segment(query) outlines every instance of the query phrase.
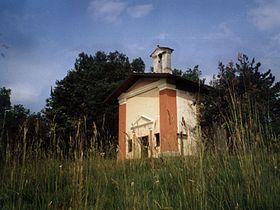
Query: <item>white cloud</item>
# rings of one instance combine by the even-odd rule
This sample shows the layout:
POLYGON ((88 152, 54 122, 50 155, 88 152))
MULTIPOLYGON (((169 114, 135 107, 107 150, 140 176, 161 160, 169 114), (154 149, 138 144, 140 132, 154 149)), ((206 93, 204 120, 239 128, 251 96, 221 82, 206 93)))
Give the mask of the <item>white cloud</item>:
POLYGON ((35 55, 29 53, 30 57, 37 58, 32 61, 30 61, 27 57, 23 56, 22 59, 19 55, 16 63, 11 61, 15 60, 7 56, 7 62, 3 62, 3 66, 9 70, 5 73, 4 71, 2 85, 12 90, 11 98, 12 104, 23 104, 26 108, 30 108, 34 111, 39 111, 45 104, 45 100, 49 95, 50 92, 48 91, 55 81, 58 77, 58 72, 62 69, 58 63, 57 59, 54 63, 48 61, 44 61, 35 55), (35 60, 38 59, 38 61, 35 60))
POLYGON ((109 22, 115 22, 119 20, 122 14, 126 11, 128 15, 134 18, 139 18, 143 17, 147 15, 151 12, 153 8, 152 4, 148 4, 138 5, 127 7, 126 3, 122 1, 118 0, 91 0, 89 4, 87 9, 89 13, 93 15, 98 18, 102 19, 109 22))
POLYGON ((235 34, 227 24, 223 23, 221 23, 221 24, 214 28, 214 32, 209 33, 203 36, 202 39, 209 40, 228 40, 237 42, 241 42, 241 41, 240 37, 235 34))
POLYGON ((271 0, 263 1, 265 0, 261 0, 257 2, 257 7, 256 7, 248 11, 249 16, 256 27, 261 30, 266 30, 275 28, 280 27, 280 0, 271 0))
POLYGON ((143 17, 147 15, 151 12, 153 8, 152 4, 145 4, 143 5, 138 5, 131 7, 127 8, 127 10, 128 14, 132 17, 137 18, 143 17))
POLYGON ((89 3, 88 10, 91 13, 95 16, 99 18, 101 18, 109 22, 116 22, 122 13, 125 9, 126 6, 124 2, 111 0, 94 0, 89 3))
POLYGON ((264 44, 260 44, 260 61, 262 64, 261 68, 264 70, 271 69, 273 74, 276 76, 276 80, 280 81, 280 72, 278 71, 279 67, 280 51, 280 30, 279 32, 280 26, 280 0, 257 0, 256 8, 250 9, 248 13, 249 17, 252 22, 259 30, 264 31, 268 31, 272 32, 269 41, 264 44))
POLYGON ((73 67, 73 61, 75 57, 80 51, 75 51, 70 48, 57 48, 51 45, 55 45, 57 44, 50 41, 42 41, 41 45, 37 45, 38 48, 29 49, 24 52, 13 48, 10 48, 6 57, 0 63, 0 85, 12 89, 11 100, 13 104, 22 104, 33 111, 39 111, 45 104, 45 99, 50 96, 50 90, 51 86, 54 86, 56 79, 61 79, 66 75, 67 71, 73 67), (44 49, 48 43, 49 50, 44 49))
POLYGON ((12 83, 14 84, 9 84, 6 86, 12 90, 11 100, 13 104, 22 104, 22 103, 26 104, 30 103, 34 103, 40 95, 41 94, 41 90, 32 86, 32 85, 25 83, 12 83))

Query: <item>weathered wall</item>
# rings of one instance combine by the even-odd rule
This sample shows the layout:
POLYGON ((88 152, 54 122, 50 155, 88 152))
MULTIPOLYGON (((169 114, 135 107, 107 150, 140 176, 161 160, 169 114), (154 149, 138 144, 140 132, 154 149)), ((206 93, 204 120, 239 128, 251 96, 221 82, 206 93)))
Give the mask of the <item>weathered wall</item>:
POLYGON ((177 98, 176 96, 177 104, 177 115, 178 123, 179 145, 182 155, 191 155, 195 153, 197 149, 197 107, 195 101, 196 103, 196 96, 194 93, 186 92, 188 91, 177 90, 177 98), (182 147, 183 144, 183 149, 182 147))
POLYGON ((187 155, 195 154, 197 149, 197 117, 196 94, 176 89, 174 85, 167 83, 165 79, 153 80, 140 79, 127 91, 119 97, 119 103, 126 106, 120 107, 120 120, 125 118, 125 122, 120 121, 120 127, 124 132, 119 131, 119 139, 121 140, 119 143, 121 154, 125 154, 122 158, 142 158, 141 150, 144 151, 141 142, 141 137, 146 136, 148 137, 149 144, 148 151, 148 157, 157 157, 161 154, 165 153, 187 155), (156 133, 160 133, 160 147, 156 147, 156 133), (132 151, 128 152, 128 140, 132 140, 132 151))

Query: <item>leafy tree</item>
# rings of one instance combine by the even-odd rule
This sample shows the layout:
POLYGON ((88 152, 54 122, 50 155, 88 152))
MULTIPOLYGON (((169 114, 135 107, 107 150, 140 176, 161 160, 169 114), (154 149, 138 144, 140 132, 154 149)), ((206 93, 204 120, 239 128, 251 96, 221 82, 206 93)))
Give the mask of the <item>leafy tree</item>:
POLYGON ((90 139, 94 136, 98 135, 97 142, 99 146, 113 139, 117 132, 117 104, 107 105, 103 103, 106 97, 134 70, 140 72, 143 70, 144 66, 141 58, 134 59, 130 64, 128 57, 121 53, 117 52, 111 52, 107 54, 99 50, 94 56, 81 53, 75 61, 74 69, 70 70, 65 78, 56 82, 56 86, 52 92, 50 97, 47 101, 45 112, 46 116, 50 123, 55 123, 57 133, 55 137, 61 141, 65 149, 70 148, 69 137, 73 138, 77 133, 77 127, 83 134, 82 144, 84 148, 90 145, 90 139))
POLYGON ((199 66, 197 65, 192 68, 194 69, 188 68, 188 69, 184 71, 185 70, 175 69, 173 70, 173 74, 177 76, 180 76, 184 78, 192 81, 199 82, 202 84, 206 83, 205 82, 205 79, 201 79, 202 73, 200 69, 199 71, 199 66))
POLYGON ((11 106, 10 96, 11 94, 11 90, 4 87, 3 86, 0 90, 0 126, 1 124, 0 131, 0 143, 1 157, 0 157, 3 161, 5 159, 6 149, 9 144, 9 146, 11 151, 15 151, 13 150, 20 144, 21 140, 21 138, 19 134, 20 133, 20 129, 23 124, 29 116, 30 112, 29 110, 24 108, 24 106, 19 104, 11 106))
MULTIPOLYGON (((275 82, 275 77, 272 75, 271 70, 264 72, 260 72, 261 63, 256 63, 254 59, 250 60, 246 55, 240 54, 237 63, 230 62, 226 66, 220 62, 219 67, 219 71, 217 77, 212 82, 213 87, 215 88, 206 99, 204 109, 203 124, 208 126, 211 125, 225 125, 229 135, 242 130, 236 131, 231 130, 232 123, 235 123, 235 126, 240 126, 244 125, 248 131, 259 132, 265 132, 259 130, 263 125, 271 126, 273 130, 276 134, 279 134, 280 116, 280 82, 275 82)), ((234 145, 235 141, 228 144, 234 145)), ((252 144, 255 139, 252 138, 252 144)), ((234 141, 233 138, 230 139, 234 141)))
POLYGON ((1 115, 0 117, 2 120, 3 116, 5 110, 9 110, 11 108, 11 104, 10 100, 11 90, 9 89, 4 88, 6 87, 2 87, 0 90, 0 115, 1 115))
POLYGON ((135 59, 133 59, 133 61, 131 63, 131 69, 133 72, 144 73, 145 69, 145 64, 143 60, 139 57, 135 59))
POLYGON ((6 111, 7 111, 11 108, 11 104, 10 100, 11 90, 4 87, 3 86, 0 90, 0 128, 0 164, 3 164, 5 156, 6 146, 6 141, 4 138, 5 125, 6 117, 6 111))

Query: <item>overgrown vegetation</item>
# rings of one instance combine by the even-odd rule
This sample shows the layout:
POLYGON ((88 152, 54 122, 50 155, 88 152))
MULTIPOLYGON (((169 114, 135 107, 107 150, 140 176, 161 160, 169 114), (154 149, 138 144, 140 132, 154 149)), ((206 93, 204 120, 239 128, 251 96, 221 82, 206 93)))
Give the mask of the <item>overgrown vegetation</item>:
POLYGON ((254 59, 250 60, 246 55, 239 54, 237 63, 230 62, 228 65, 219 64, 219 71, 217 76, 212 82, 213 89, 204 99, 203 103, 202 124, 204 132, 205 130, 204 140, 207 147, 214 147, 222 142, 226 147, 232 151, 239 148, 241 144, 258 144, 262 141, 263 146, 278 150, 279 149, 280 125, 280 82, 276 82, 275 78, 269 70, 264 73, 260 72, 261 63, 256 63, 254 59), (224 135, 220 135, 222 130, 224 130, 224 135), (220 133, 215 132, 220 131, 220 133))
POLYGON ((68 72, 64 79, 56 82, 56 86, 51 90, 51 94, 47 101, 46 106, 39 114, 32 114, 21 105, 17 105, 11 106, 10 98, 11 90, 5 88, 1 88, 0 97, 0 149, 2 157, 0 161, 6 157, 5 153, 14 156, 21 157, 26 151, 29 156, 43 157, 75 158, 81 155, 95 154, 106 151, 106 155, 113 156, 116 149, 117 121, 117 102, 114 104, 105 104, 104 100, 131 72, 144 72, 145 64, 141 58, 133 59, 131 63, 127 56, 116 51, 108 53, 98 51, 94 56, 81 53, 76 60, 74 68, 68 72))
POLYGON ((117 116, 118 104, 105 104, 104 101, 109 95, 127 76, 133 72, 144 72, 145 64, 141 58, 137 58, 130 62, 127 56, 118 52, 114 52, 106 53, 99 51, 94 56, 81 53, 75 62, 74 69, 70 70, 65 78, 56 82, 56 86, 53 90, 49 99, 47 99, 47 104, 44 113, 48 122, 54 124, 56 132, 56 138, 62 146, 65 154, 69 154, 72 141, 76 142, 75 138, 77 130, 81 131, 82 138, 80 139, 84 152, 91 148, 91 144, 92 136, 96 137, 95 144, 100 148, 109 144, 116 144, 117 126, 117 116), (99 131, 97 136, 96 127, 99 131))
POLYGON ((0 190, 0 208, 5 209, 112 209, 228 209, 280 209, 280 158, 279 154, 273 154, 258 150, 256 153, 250 152, 233 156, 225 154, 210 154, 192 157, 164 159, 141 160, 120 162, 110 159, 97 158, 73 161, 69 160, 60 161, 56 159, 34 160, 21 164, 12 161, 8 164, 4 173, 1 177, 0 190))
MULTIPOLYGON (((202 104, 202 131, 199 135, 204 145, 197 156, 126 161, 118 161, 114 158, 115 144, 108 144, 107 140, 113 137, 106 115, 114 116, 114 107, 102 107, 99 103, 109 89, 116 85, 133 69, 125 56, 119 53, 111 54, 100 53, 93 57, 81 53, 74 68, 62 81, 58 81, 53 91, 44 114, 32 114, 21 105, 11 106, 10 99, 11 90, 1 88, 0 101, 1 148, 0 177, 0 209, 280 209, 280 190, 279 117, 280 85, 269 71, 261 74, 259 70, 260 64, 251 61, 244 55, 239 56, 238 64, 229 63, 226 67, 220 63, 218 77, 212 82, 215 88, 202 104), (100 73, 117 64, 128 67, 115 83, 114 69, 109 70, 107 81, 100 73), (92 80, 94 87, 87 87, 92 80), (91 91, 95 91, 89 101, 91 91)), ((199 69, 188 70, 195 80, 199 79, 199 69)), ((179 71, 182 76, 187 72, 179 71)), ((138 58, 137 65, 142 64, 138 58)))

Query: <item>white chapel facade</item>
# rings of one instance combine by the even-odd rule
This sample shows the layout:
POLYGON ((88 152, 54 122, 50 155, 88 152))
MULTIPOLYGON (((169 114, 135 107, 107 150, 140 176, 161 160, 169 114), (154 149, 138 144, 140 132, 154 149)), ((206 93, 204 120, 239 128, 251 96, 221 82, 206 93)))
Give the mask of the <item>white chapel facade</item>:
POLYGON ((117 99, 119 104, 119 130, 118 138, 119 148, 118 159, 155 158, 166 155, 191 155, 196 153, 198 142, 197 136, 198 114, 197 100, 199 95, 207 93, 207 89, 201 86, 197 83, 172 74, 171 63, 171 56, 173 49, 166 47, 157 46, 150 56, 153 61, 153 73, 133 73, 109 96, 109 100, 117 99))

